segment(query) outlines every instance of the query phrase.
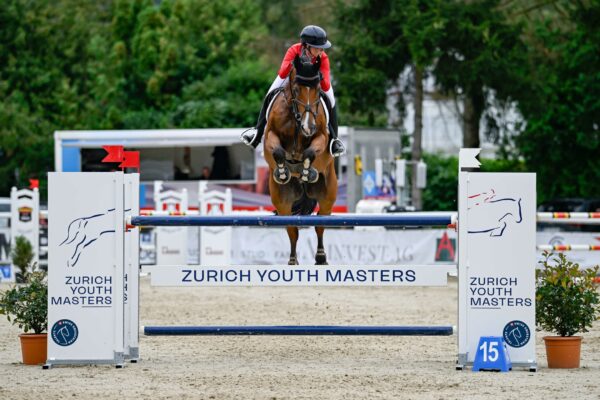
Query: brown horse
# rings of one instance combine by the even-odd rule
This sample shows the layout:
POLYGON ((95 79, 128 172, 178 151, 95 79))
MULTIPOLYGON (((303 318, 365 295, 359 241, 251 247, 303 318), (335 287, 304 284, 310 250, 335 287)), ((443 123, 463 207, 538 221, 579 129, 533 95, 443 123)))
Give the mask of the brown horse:
MULTIPOLYGON (((310 215, 319 203, 318 215, 330 215, 337 196, 337 180, 333 159, 327 148, 329 137, 327 125, 326 107, 320 93, 320 57, 315 64, 302 62, 297 56, 287 84, 276 96, 271 105, 265 130, 264 154, 270 170, 269 186, 272 202, 279 215, 310 215)), ((297 227, 286 227, 290 242, 290 252, 289 265, 298 265, 296 247, 299 234, 297 227)), ((327 261, 323 241, 324 227, 316 227, 318 245, 315 260, 317 265, 326 265, 327 261)))

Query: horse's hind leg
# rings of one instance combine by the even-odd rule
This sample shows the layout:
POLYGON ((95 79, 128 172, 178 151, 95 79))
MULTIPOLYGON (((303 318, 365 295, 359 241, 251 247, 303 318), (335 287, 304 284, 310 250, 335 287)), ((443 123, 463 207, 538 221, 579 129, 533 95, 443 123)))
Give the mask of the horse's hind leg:
POLYGON ((296 252, 297 244, 299 233, 298 227, 288 227, 286 228, 290 242, 290 255, 288 265, 299 265, 297 256, 296 252))
MULTIPOLYGON (((315 256, 316 265, 328 265, 327 258, 324 247, 323 238, 325 227, 315 227, 318 242, 317 243, 317 248, 315 256)), ((330 215, 332 211, 333 207, 334 201, 330 201, 326 199, 319 202, 319 210, 318 215, 330 215)))
POLYGON ((315 227, 315 230, 317 234, 318 242, 317 249, 315 257, 316 265, 328 265, 325 251, 323 241, 324 227, 315 227))

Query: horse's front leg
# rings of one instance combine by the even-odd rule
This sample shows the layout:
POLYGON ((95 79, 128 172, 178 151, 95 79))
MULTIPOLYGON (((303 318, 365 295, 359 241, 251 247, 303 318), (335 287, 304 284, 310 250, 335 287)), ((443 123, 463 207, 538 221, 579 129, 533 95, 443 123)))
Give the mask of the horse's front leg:
POLYGON ((318 170, 312 164, 316 158, 318 158, 323 152, 325 148, 327 139, 325 135, 321 135, 313 139, 310 146, 304 150, 302 157, 303 164, 303 168, 301 173, 301 177, 302 181, 309 183, 314 183, 318 180, 319 176, 318 170))
POLYGON ((265 143, 265 153, 271 155, 275 163, 273 167, 273 178, 277 184, 282 185, 287 184, 292 177, 291 172, 285 163, 285 151, 282 146, 278 136, 272 131, 269 131, 265 143))
MULTIPOLYGON (((286 200, 286 192, 293 189, 292 185, 281 186, 273 179, 269 179, 269 189, 273 205, 275 206, 278 215, 284 216, 287 215, 292 215, 292 209, 291 211, 292 203, 288 200, 286 200)), ((298 265, 298 260, 296 251, 299 234, 298 228, 290 226, 286 228, 290 243, 290 253, 288 265, 298 265)))

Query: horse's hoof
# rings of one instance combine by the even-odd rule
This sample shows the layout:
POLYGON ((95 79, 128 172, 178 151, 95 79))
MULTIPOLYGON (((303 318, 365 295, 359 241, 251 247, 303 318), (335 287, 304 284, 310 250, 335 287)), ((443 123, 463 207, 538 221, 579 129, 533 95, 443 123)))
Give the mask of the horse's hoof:
POLYGON ((298 261, 296 257, 290 257, 289 262, 288 260, 288 265, 299 265, 298 261))
POLYGON ((288 168, 283 164, 278 164, 276 169, 274 170, 273 175, 275 182, 281 185, 287 184, 290 180, 292 176, 288 168))
POLYGON ((317 251, 316 255, 315 256, 315 261, 316 261, 315 265, 328 265, 326 255, 327 254, 323 251, 317 251))
POLYGON ((303 182, 310 183, 314 183, 318 181, 319 175, 318 171, 315 168, 311 167, 310 168, 302 170, 301 179, 303 182))

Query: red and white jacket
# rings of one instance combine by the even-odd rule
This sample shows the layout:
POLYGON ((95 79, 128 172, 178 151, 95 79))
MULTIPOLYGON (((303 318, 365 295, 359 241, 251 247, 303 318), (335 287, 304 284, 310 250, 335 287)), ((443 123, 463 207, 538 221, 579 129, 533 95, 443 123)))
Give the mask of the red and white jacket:
MULTIPOLYGON (((281 64, 277 77, 271 86, 268 92, 270 93, 271 91, 284 85, 287 81, 288 76, 293 66, 293 61, 296 56, 302 56, 303 48, 301 43, 296 43, 288 49, 281 64)), ((320 83, 322 91, 326 94, 330 101, 333 108, 335 105, 335 100, 332 87, 331 88, 330 73, 330 64, 329 59, 326 53, 322 52, 320 56, 321 60, 320 70, 322 77, 320 83)), ((311 63, 316 63, 316 57, 312 57, 311 63)))

